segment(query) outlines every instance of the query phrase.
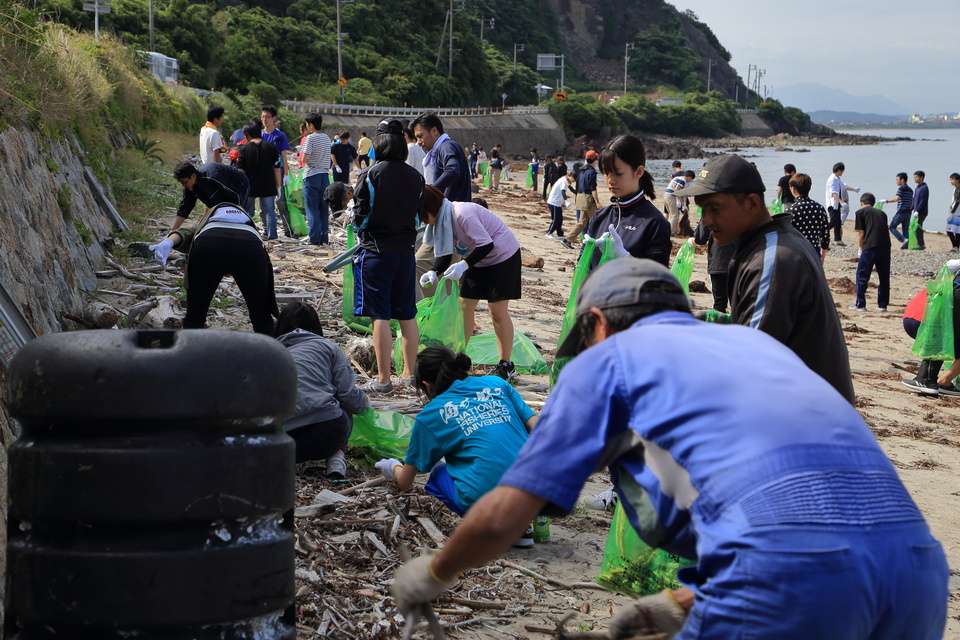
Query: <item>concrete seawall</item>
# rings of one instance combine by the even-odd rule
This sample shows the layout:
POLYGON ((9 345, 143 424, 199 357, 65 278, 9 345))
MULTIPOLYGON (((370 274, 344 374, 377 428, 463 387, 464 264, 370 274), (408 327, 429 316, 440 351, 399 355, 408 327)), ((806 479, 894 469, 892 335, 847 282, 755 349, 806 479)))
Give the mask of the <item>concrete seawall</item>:
MULTIPOLYGON (((561 152, 566 143, 566 134, 550 114, 507 114, 482 116, 446 116, 441 118, 447 134, 467 149, 474 141, 488 152, 497 143, 501 143, 503 152, 510 156, 517 155, 528 157, 530 148, 536 148, 541 156, 561 152)), ((377 125, 383 118, 379 116, 368 116, 341 114, 323 114, 324 120, 323 131, 331 136, 342 128, 351 132, 351 140, 355 145, 361 131, 366 131, 369 137, 373 137, 377 125)))

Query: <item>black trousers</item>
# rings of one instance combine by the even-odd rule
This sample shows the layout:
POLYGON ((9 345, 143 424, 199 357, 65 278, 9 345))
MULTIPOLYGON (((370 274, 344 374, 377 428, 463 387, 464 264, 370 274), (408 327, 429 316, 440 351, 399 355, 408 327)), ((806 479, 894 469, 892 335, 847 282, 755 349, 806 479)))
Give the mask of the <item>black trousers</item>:
POLYGON ((352 416, 343 412, 339 417, 332 420, 320 422, 296 428, 288 432, 288 435, 294 439, 296 444, 296 463, 312 460, 325 460, 341 449, 345 449, 352 431, 353 423, 352 416))
POLYGON ((225 275, 232 275, 244 298, 252 325, 255 332, 273 336, 274 322, 271 311, 275 297, 272 289, 271 266, 261 240, 247 230, 211 229, 198 235, 195 239, 188 258, 187 310, 184 321, 184 329, 203 328, 209 307, 217 288, 225 275))
POLYGON ((714 274, 709 274, 710 276, 714 301, 713 309, 722 313, 726 313, 728 304, 728 293, 727 289, 728 281, 728 272, 714 274))
POLYGON ((829 219, 828 229, 834 229, 834 241, 837 242, 842 241, 842 232, 843 228, 841 214, 841 208, 828 207, 829 219))

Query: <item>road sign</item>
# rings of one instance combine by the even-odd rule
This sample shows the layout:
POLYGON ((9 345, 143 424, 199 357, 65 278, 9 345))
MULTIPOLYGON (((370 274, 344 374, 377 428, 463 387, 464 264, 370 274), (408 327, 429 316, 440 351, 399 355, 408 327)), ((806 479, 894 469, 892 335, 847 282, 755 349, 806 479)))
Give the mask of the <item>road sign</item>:
POLYGON ((337 81, 337 84, 342 87, 346 85, 347 84, 347 80, 346 78, 341 76, 337 81))
POLYGON ((502 93, 501 96, 502 100, 505 100, 508 95, 507 93, 502 93))
POLYGON ((93 3, 83 3, 83 7, 82 7, 84 11, 101 13, 102 14, 107 14, 111 13, 111 7, 102 2, 97 5, 93 3))
POLYGON ((554 54, 537 54, 537 70, 542 71, 552 71, 556 69, 556 62, 557 56, 554 54))
POLYGON ((566 92, 558 91, 556 93, 555 91, 554 96, 553 96, 555 100, 566 100, 567 96, 566 92))

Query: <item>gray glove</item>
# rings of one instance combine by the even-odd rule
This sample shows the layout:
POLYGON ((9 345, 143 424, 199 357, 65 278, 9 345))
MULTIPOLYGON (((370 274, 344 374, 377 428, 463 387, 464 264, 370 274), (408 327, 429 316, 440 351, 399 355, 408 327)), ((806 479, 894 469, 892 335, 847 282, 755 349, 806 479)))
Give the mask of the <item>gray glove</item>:
POLYGON ((610 638, 615 640, 648 634, 665 633, 665 640, 672 640, 684 625, 688 612, 680 606, 669 589, 657 594, 641 598, 620 610, 610 621, 608 632, 610 638))
POLYGON ((398 610, 404 617, 408 617, 418 605, 431 602, 451 585, 454 581, 446 583, 442 582, 435 577, 430 566, 433 558, 432 554, 428 553, 407 562, 396 571, 392 593, 398 610))

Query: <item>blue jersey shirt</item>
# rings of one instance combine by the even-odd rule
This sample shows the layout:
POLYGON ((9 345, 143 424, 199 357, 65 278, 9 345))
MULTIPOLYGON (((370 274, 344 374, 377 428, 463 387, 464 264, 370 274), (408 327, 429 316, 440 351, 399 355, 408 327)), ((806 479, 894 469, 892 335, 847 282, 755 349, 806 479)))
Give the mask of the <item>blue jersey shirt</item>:
POLYGON ((510 384, 497 376, 479 376, 454 382, 450 388, 430 401, 417 416, 405 460, 422 472, 429 472, 443 457, 457 491, 457 502, 467 510, 483 495, 495 487, 506 469, 510 467, 527 438, 526 422, 535 414, 510 384))
POLYGON ((649 544, 700 562, 700 571, 709 576, 713 567, 729 563, 736 547, 778 548, 778 527, 871 525, 894 522, 924 523, 921 515, 873 435, 855 409, 830 384, 807 368, 790 349, 761 331, 742 326, 701 323, 683 312, 665 312, 647 317, 581 354, 565 367, 516 463, 504 474, 500 484, 518 488, 547 500, 546 513, 570 513, 588 476, 607 464, 631 524, 649 544))

